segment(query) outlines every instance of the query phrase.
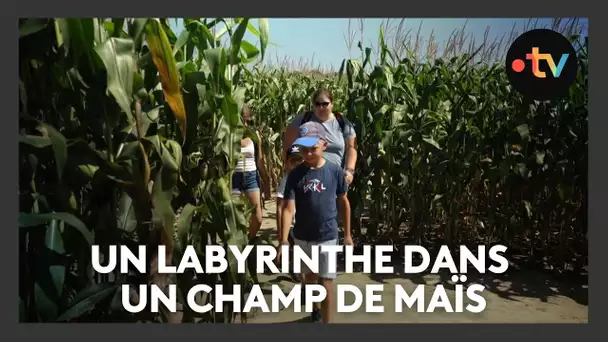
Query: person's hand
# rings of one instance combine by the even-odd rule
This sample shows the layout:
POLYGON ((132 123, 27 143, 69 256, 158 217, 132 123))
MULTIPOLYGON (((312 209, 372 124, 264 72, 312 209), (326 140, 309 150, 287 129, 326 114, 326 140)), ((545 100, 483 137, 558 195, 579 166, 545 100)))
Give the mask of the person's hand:
POLYGON ((281 252, 282 248, 280 247, 283 246, 279 243, 276 248, 277 252, 276 254, 277 254, 275 261, 275 264, 278 266, 282 265, 281 264, 281 252))
POLYGON ((348 170, 346 171, 345 172, 345 178, 347 185, 350 185, 352 182, 354 177, 352 171, 348 170))
POLYGON ((271 199, 272 194, 271 193, 270 187, 268 182, 262 182, 262 188, 263 194, 266 200, 267 199, 271 199))
POLYGON ((354 242, 353 244, 352 236, 345 236, 344 241, 344 245, 353 246, 354 242))

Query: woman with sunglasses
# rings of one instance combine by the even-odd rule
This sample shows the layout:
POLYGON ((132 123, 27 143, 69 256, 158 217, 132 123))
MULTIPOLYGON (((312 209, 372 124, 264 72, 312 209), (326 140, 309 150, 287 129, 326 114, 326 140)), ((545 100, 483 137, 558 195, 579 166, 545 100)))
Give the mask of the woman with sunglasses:
MULTIPOLYGON (((353 124, 340 114, 332 112, 333 106, 333 96, 331 90, 322 88, 318 90, 313 94, 312 98, 314 105, 314 113, 305 113, 297 115, 288 126, 285 132, 283 140, 283 156, 286 158, 288 151, 299 134, 299 127, 305 122, 310 120, 319 122, 325 127, 328 145, 324 153, 324 158, 328 161, 340 165, 344 168, 346 181, 350 186, 353 180, 357 158, 356 141, 356 135, 353 124)), ((285 159, 283 166, 287 164, 287 160, 285 159)))
MULTIPOLYGON (((241 157, 238 161, 232 177, 232 191, 233 195, 244 195, 250 203, 255 209, 250 221, 248 232, 248 236, 249 240, 255 238, 257 233, 261 226, 263 217, 261 202, 260 183, 258 173, 263 177, 262 187, 268 199, 270 196, 269 180, 265 164, 265 159, 261 147, 261 138, 259 132, 255 131, 257 139, 257 144, 248 136, 244 136, 241 142, 241 157)), ((253 118, 249 106, 244 105, 242 113, 243 122, 246 129, 251 129, 253 118)))

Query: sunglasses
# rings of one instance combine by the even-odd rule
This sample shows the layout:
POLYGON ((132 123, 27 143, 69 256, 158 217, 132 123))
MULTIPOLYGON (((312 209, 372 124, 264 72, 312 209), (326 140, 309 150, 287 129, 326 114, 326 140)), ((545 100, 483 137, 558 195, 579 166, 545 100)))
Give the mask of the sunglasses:
POLYGON ((315 106, 318 107, 327 108, 329 106, 330 102, 315 102, 315 106))

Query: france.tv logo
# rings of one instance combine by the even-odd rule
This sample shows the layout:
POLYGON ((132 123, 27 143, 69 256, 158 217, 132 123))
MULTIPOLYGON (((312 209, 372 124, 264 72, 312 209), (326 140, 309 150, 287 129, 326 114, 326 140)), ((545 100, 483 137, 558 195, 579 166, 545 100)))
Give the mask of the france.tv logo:
POLYGON ((515 40, 507 52, 506 64, 507 74, 512 86, 525 97, 534 100, 549 100, 567 95, 570 87, 576 79, 577 69, 576 53, 571 43, 562 35, 557 32, 546 29, 537 29, 524 33, 515 40))
MULTIPOLYGON (((540 53, 540 47, 532 47, 532 52, 527 54, 526 55, 526 59, 531 61, 531 67, 533 75, 538 78, 546 78, 546 72, 540 70, 539 66, 541 61, 546 61, 551 72, 554 78, 559 78, 570 55, 569 53, 562 54, 558 64, 556 65, 554 60, 551 54, 545 53, 540 53)), ((512 63, 511 67, 513 71, 518 72, 518 73, 524 71, 525 67, 525 62, 521 59, 515 59, 512 63)))

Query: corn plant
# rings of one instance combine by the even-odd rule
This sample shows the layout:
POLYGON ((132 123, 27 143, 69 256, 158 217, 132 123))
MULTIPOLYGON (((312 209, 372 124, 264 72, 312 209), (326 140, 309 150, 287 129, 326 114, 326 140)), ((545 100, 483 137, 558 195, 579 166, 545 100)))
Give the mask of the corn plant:
MULTIPOLYGON (((509 245, 513 253, 521 253, 563 271, 583 268, 586 262, 587 66, 586 38, 581 37, 579 22, 556 19, 550 27, 571 38, 578 51, 579 76, 568 97, 549 102, 527 102, 512 89, 506 77, 502 58, 510 42, 518 36, 516 30, 495 41, 467 42, 465 30, 456 30, 442 51, 431 41, 424 50, 419 36, 412 37, 398 27, 388 33, 380 30, 377 47, 358 45, 361 57, 345 59, 338 72, 313 72, 305 66, 298 70, 285 63, 279 67, 259 68, 247 78, 247 85, 256 95, 253 100, 255 111, 263 115, 262 124, 266 136, 271 137, 266 147, 268 153, 275 152, 271 167, 281 171, 281 147, 276 141, 295 114, 311 109, 310 94, 318 87, 327 86, 335 93, 335 109, 342 112, 354 123, 358 138, 357 176, 349 191, 353 215, 353 229, 363 241, 431 243, 439 238, 447 245, 502 242, 509 245)), ((346 44, 354 46, 355 33, 346 44)), ((535 28, 532 21, 524 30, 535 28)))
MULTIPOLYGON (((210 244, 245 246, 249 211, 241 199, 231 197, 231 174, 240 152, 240 140, 244 133, 240 115, 247 94, 245 88, 238 86, 246 65, 264 55, 268 40, 268 24, 262 19, 258 30, 249 19, 185 20, 185 30, 177 38, 165 20, 151 19, 25 19, 20 21, 20 248, 20 297, 23 321, 92 321, 127 320, 229 322, 234 318, 230 308, 224 308, 224 314, 200 316, 185 309, 182 315, 166 312, 156 315, 149 312, 127 317, 120 307, 120 284, 155 284, 163 287, 176 281, 180 291, 180 302, 184 304, 186 291, 194 284, 250 284, 251 276, 237 274, 233 255, 227 273, 218 275, 182 274, 175 278, 155 272, 158 255, 149 255, 147 273, 99 275, 92 271, 90 261, 91 244, 97 244, 105 256, 109 245, 147 245, 153 252, 159 244, 167 246, 168 260, 180 260, 186 245, 194 245, 204 261, 203 246, 210 244), (259 48, 242 38, 248 30, 256 33, 261 43, 259 48), (222 26, 221 33, 214 33, 217 26, 222 26)), ((211 301, 212 297, 200 299, 202 304, 211 301)))
MULTIPOLYGON (((358 142, 357 174, 349 190, 356 238, 361 242, 377 243, 466 244, 507 244, 510 250, 562 271, 583 269, 587 261, 587 39, 580 36, 575 22, 555 21, 552 28, 570 37, 578 52, 579 74, 567 97, 548 102, 527 102, 512 89, 506 77, 501 53, 518 34, 513 33, 496 41, 468 42, 464 30, 456 31, 442 50, 432 39, 424 47, 419 36, 412 37, 399 26, 380 30, 377 46, 356 45, 361 58, 348 57, 338 70, 317 70, 309 65, 281 60, 278 67, 263 63, 270 37, 267 22, 260 19, 258 27, 245 18, 183 19, 184 30, 177 36, 163 19, 21 19, 20 24, 20 167, 19 190, 20 216, 20 298, 22 321, 110 321, 231 322, 235 319, 230 306, 221 314, 198 315, 185 306, 180 314, 146 312, 129 316, 120 309, 120 284, 177 284, 181 303, 187 290, 194 284, 251 284, 256 274, 237 274, 232 257, 228 272, 218 275, 186 273, 172 278, 154 272, 100 275, 90 269, 90 244, 97 244, 106 255, 109 245, 168 245, 171 260, 179 260, 186 245, 194 245, 203 261, 202 248, 208 244, 245 246, 250 209, 241 199, 230 196, 231 174, 239 156, 241 137, 253 135, 241 123, 240 112, 245 102, 251 106, 274 186, 282 175, 282 133, 293 116, 311 108, 311 94, 322 85, 334 91, 334 108, 354 123, 358 142), (248 30, 260 44, 243 39, 248 30)), ((211 295, 198 298, 201 305, 214 299, 211 295)), ((149 268, 157 262, 156 254, 149 257, 149 268)), ((357 34, 350 34, 350 47, 357 34)))

